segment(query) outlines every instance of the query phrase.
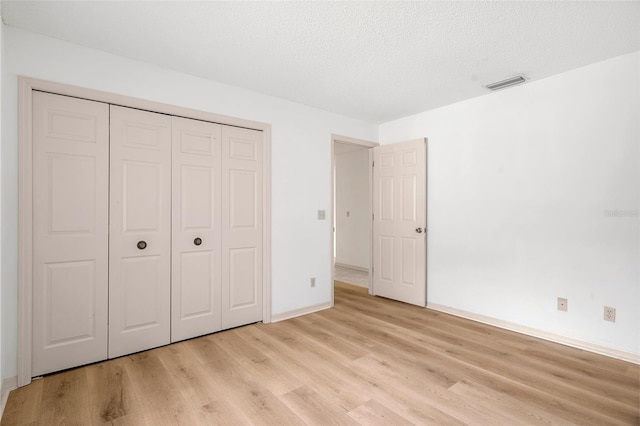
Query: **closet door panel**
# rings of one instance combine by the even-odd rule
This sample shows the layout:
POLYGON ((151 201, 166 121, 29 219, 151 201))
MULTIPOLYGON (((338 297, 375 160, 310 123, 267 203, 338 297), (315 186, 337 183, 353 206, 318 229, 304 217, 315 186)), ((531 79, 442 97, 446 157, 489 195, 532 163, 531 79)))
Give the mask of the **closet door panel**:
POLYGON ((107 358, 108 226, 108 190, 109 110, 106 104, 39 92, 33 92, 33 301, 32 374, 35 376, 101 360, 107 358))
POLYGON ((172 203, 172 342, 218 331, 221 327, 220 293, 221 289, 221 257, 220 250, 221 228, 221 181, 220 126, 212 123, 173 117, 172 122, 173 146, 172 203))
POLYGON ((111 358, 163 345, 170 343, 170 290, 171 220, 171 118, 165 115, 111 105, 110 199, 109 320, 109 357, 111 358))
POLYGON ((262 132, 222 125, 222 155, 223 163, 222 188, 222 328, 225 329, 262 320, 262 173, 262 132))

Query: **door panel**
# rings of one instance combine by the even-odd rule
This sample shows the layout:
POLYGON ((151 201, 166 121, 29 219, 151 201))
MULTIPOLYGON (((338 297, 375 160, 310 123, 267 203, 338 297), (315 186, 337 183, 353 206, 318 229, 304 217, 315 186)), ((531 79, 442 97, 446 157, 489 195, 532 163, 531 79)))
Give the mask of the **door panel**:
POLYGON ((95 272, 95 260, 74 262, 64 262, 46 265, 47 272, 45 278, 44 294, 47 301, 44 315, 47 325, 45 333, 45 347, 49 348, 58 345, 81 341, 93 338, 94 322, 92 316, 94 306, 96 277, 95 272), (76 306, 74 311, 69 310, 69 295, 74 295, 76 306))
POLYGON ((180 209, 182 230, 187 231, 209 230, 213 229, 212 222, 215 218, 219 216, 219 212, 215 213, 214 197, 219 195, 219 191, 214 192, 214 187, 219 180, 214 177, 215 168, 207 166, 192 166, 182 164, 179 171, 181 182, 177 190, 182 192, 180 209))
POLYGON ((91 156, 67 155, 50 153, 48 157, 49 201, 49 229, 51 233, 82 234, 95 234, 95 215, 96 199, 95 186, 96 158, 91 156), (70 204, 69 200, 74 200, 70 204))
POLYGON ((230 210, 229 215, 230 223, 229 225, 232 230, 241 229, 256 230, 257 204, 257 180, 255 171, 237 170, 229 170, 229 186, 230 210))
POLYGON ((394 221, 394 176, 381 176, 379 180, 380 202, 379 211, 378 213, 381 221, 394 221))
MULTIPOLYGON (((219 296, 215 297, 214 293, 219 290, 210 284, 214 281, 214 274, 218 272, 214 266, 214 255, 211 250, 207 252, 202 252, 182 253, 180 267, 181 272, 180 281, 181 285, 179 310, 180 314, 180 320, 190 320, 199 317, 210 316, 215 314, 219 314, 219 296)), ((220 328, 212 325, 202 332, 204 333, 215 331, 220 328)), ((203 320, 208 323, 215 323, 214 321, 203 320)))
POLYGON ((228 126, 222 126, 222 225, 222 328, 224 329, 255 322, 262 320, 262 201, 262 154, 262 132, 228 126))
POLYGON ((257 299, 258 284, 256 274, 257 267, 256 248, 236 248, 229 250, 229 273, 230 277, 229 284, 229 306, 231 310, 235 310, 247 307, 255 306, 257 299))
POLYGON ((173 117, 172 122, 173 146, 173 162, 172 187, 173 198, 172 233, 173 237, 172 256, 172 342, 221 330, 221 126, 212 123, 173 117))
POLYGON ((374 196, 373 203, 374 216, 373 223, 373 294, 425 307, 426 300, 426 140, 420 139, 415 141, 386 145, 374 148, 373 189, 374 196))
POLYGON ((171 240, 171 118, 165 115, 111 105, 110 196, 109 323, 109 357, 111 358, 170 343, 170 262, 171 240))
POLYGON ((123 311, 125 315, 122 332, 129 333, 142 329, 154 327, 162 327, 163 312, 169 307, 163 305, 162 289, 157 284, 161 278, 162 261, 161 256, 141 256, 121 259, 123 296, 122 300, 124 304, 123 311))
POLYGON ((122 191, 123 233, 132 234, 146 231, 155 232, 160 232, 159 216, 162 209, 159 204, 162 200, 161 193, 162 175, 163 164, 150 161, 137 161, 123 160, 122 165, 122 191))
POLYGON ((108 105, 95 102, 38 92, 33 92, 33 298, 32 375, 39 375, 105 359, 107 355, 108 183, 109 115, 108 105))

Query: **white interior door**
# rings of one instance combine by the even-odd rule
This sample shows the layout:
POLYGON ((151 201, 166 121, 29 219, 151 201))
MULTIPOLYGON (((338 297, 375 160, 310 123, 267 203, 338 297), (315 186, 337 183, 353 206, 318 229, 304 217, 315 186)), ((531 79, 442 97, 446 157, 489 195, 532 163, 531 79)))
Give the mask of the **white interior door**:
POLYGON ((106 104, 34 91, 33 96, 33 294, 32 375, 35 376, 105 359, 107 355, 108 182, 109 110, 106 104))
POLYGON ((110 203, 109 294, 109 357, 111 358, 170 343, 170 263, 171 241, 171 118, 165 115, 111 105, 110 203))
POLYGON ((263 193, 262 186, 263 162, 262 132, 229 126, 222 126, 222 207, 222 284, 222 328, 224 329, 255 322, 262 320, 262 237, 263 193))
POLYGON ((373 294, 421 306, 426 305, 426 138, 413 141, 393 144, 373 148, 374 161, 373 172, 373 294))
POLYGON ((171 338, 173 342, 218 331, 221 327, 221 188, 221 126, 212 123, 173 117, 172 122, 173 145, 172 172, 172 328, 171 338))

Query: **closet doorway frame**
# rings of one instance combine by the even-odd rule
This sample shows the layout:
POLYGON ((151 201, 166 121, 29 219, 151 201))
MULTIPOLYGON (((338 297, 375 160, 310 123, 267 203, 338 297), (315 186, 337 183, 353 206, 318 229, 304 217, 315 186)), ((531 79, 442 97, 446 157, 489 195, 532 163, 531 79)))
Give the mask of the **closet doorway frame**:
POLYGON ((33 210, 32 197, 33 193, 32 134, 32 96, 34 91, 40 91, 175 116, 262 131, 263 137, 263 180, 262 184, 263 198, 263 259, 263 294, 262 323, 271 323, 271 145, 271 124, 222 115, 116 94, 23 76, 18 76, 18 283, 17 366, 18 370, 17 383, 19 387, 27 385, 32 381, 32 308, 33 286, 32 277, 33 243, 32 237, 33 221, 33 210))

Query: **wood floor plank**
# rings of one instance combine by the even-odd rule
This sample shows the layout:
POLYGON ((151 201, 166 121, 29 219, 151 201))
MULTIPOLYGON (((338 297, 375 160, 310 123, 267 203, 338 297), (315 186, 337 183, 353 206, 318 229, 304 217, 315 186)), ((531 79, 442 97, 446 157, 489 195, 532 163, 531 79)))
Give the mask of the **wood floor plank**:
POLYGON ((36 424, 37 419, 40 417, 44 379, 40 378, 33 381, 29 386, 21 387, 11 392, 10 397, 7 401, 3 415, 2 421, 2 425, 27 425, 36 424))
POLYGON ((347 410, 355 408, 368 400, 366 388, 362 384, 342 375, 342 370, 330 358, 326 358, 309 349, 309 342, 301 340, 300 336, 288 330, 287 323, 278 323, 265 327, 259 327, 255 328, 263 342, 269 343, 274 347, 278 347, 281 354, 296 376, 300 377, 310 384, 310 387, 327 399, 347 410))
POLYGON ((295 425, 305 423, 277 397, 255 378, 245 371, 242 365, 238 363, 233 370, 228 369, 218 370, 216 365, 209 365, 212 369, 211 374, 215 374, 220 380, 227 395, 226 400, 239 412, 243 414, 253 424, 271 425, 278 424, 286 424, 295 425))
POLYGON ((630 365, 627 370, 625 374, 627 377, 632 378, 634 382, 635 381, 640 379, 640 366, 638 365, 630 365))
POLYGON ((195 357, 186 341, 177 344, 163 347, 162 351, 158 351, 160 360, 175 383, 175 391, 180 392, 183 400, 187 403, 189 411, 198 419, 199 424, 219 424, 223 422, 229 422, 235 424, 250 424, 249 420, 241 413, 234 409, 226 399, 227 395, 223 385, 215 378, 215 373, 213 373, 195 357))
POLYGON ((192 413, 181 394, 177 392, 175 383, 158 357, 163 348, 134 354, 123 358, 124 368, 131 380, 133 391, 138 398, 141 411, 147 423, 155 425, 190 425, 197 424, 197 417, 192 413))
MULTIPOLYGON (((474 421, 481 421, 488 422, 493 421, 500 416, 488 409, 468 404, 465 400, 450 392, 449 388, 439 386, 407 371, 389 359, 382 360, 373 355, 359 359, 354 363, 354 368, 364 371, 373 371, 379 377, 381 382, 388 383, 394 383, 394 394, 403 393, 406 397, 405 406, 413 406, 414 410, 423 410, 429 406, 431 416, 437 413, 437 418, 428 418, 433 423, 454 423, 467 424, 474 421), (413 402, 409 402, 408 396, 413 396, 413 402)), ((405 417, 412 420, 411 415, 407 413, 405 417)))
POLYGON ((42 399, 40 407, 40 414, 36 421, 37 424, 46 425, 62 425, 66 424, 79 425, 91 423, 91 416, 89 410, 89 398, 87 390, 86 369, 73 369, 48 377, 44 380, 42 392, 42 399))
POLYGON ((411 425, 413 424, 374 400, 369 400, 368 402, 349 412, 349 416, 357 420, 359 424, 368 425, 378 425, 382 426, 393 425, 411 425))
POLYGON ((366 289, 335 283, 335 308, 272 324, 255 324, 100 363, 49 375, 9 394, 1 425, 115 425, 312 424, 350 424, 611 425, 640 425, 640 367, 636 365, 438 312, 368 295, 366 289))
MULTIPOLYGON (((356 361, 345 364, 338 363, 333 361, 328 350, 324 351, 324 347, 311 336, 306 336, 305 347, 313 348, 313 353, 320 355, 320 359, 331 359, 330 364, 325 368, 335 371, 336 375, 342 378, 349 378, 348 383, 360 388, 360 395, 370 397, 390 408, 392 408, 402 416, 418 423, 443 424, 460 424, 455 419, 433 406, 428 404, 421 394, 412 389, 407 389, 400 383, 393 383, 386 380, 374 371, 359 369, 356 361), (387 387, 393 387, 393 392, 388 392, 387 387)), ((291 321, 281 326, 289 328, 292 333, 297 329, 291 321)))
POLYGON ((347 412, 324 398, 316 392, 306 386, 302 386, 282 396, 283 402, 307 424, 338 425, 345 425, 350 426, 359 424, 350 417, 347 416, 347 412))
MULTIPOLYGON (((395 320, 389 322, 387 318, 381 319, 371 317, 375 312, 367 307, 355 308, 351 315, 355 321, 367 319, 370 323, 376 323, 376 330, 371 331, 376 335, 389 335, 388 339, 409 352, 421 352, 425 350, 415 342, 425 343, 446 353, 449 357, 464 361, 487 371, 508 376, 522 382, 531 382, 538 381, 538 387, 546 391, 555 398, 560 398, 569 403, 582 404, 585 398, 590 398, 591 402, 590 408, 604 416, 623 421, 634 418, 636 411, 636 407, 630 405, 618 397, 611 397, 600 387, 592 387, 586 391, 584 387, 584 379, 579 383, 568 381, 566 372, 546 375, 544 381, 539 380, 542 376, 539 368, 533 368, 530 360, 507 353, 484 348, 480 348, 473 345, 458 345, 439 340, 431 336, 424 336, 413 330, 396 324, 395 320), (592 397, 594 393, 599 394, 597 399, 592 397)), ((630 395, 628 400, 635 402, 636 397, 630 395)))
MULTIPOLYGON (((422 353, 422 357, 417 357, 390 342, 373 339, 368 333, 366 328, 362 328, 359 324, 347 315, 343 316, 337 315, 329 319, 318 316, 308 316, 305 320, 310 321, 318 326, 331 328, 332 333, 343 336, 363 348, 368 348, 369 352, 377 355, 386 360, 392 359, 395 364, 399 363, 411 369, 413 373, 421 376, 432 384, 437 384, 445 388, 453 385, 464 376, 458 368, 446 368, 445 363, 440 363, 435 353, 429 354, 422 353)), ((429 347, 424 350, 429 351, 429 347)))
POLYGON ((87 387, 89 398, 89 408, 92 424, 111 424, 128 425, 145 424, 143 413, 139 409, 139 400, 133 395, 131 383, 122 364, 123 360, 119 358, 105 362, 94 364, 86 367, 87 381, 87 387))
POLYGON ((450 388, 451 392, 456 394, 463 398, 467 403, 492 412, 505 418, 505 423, 512 424, 516 424, 524 421, 526 424, 535 425, 571 425, 572 423, 562 418, 554 416, 535 406, 525 404, 507 394, 497 392, 492 389, 466 379, 459 382, 450 388))
POLYGON ((301 317, 290 320, 290 323, 293 325, 307 336, 326 348, 332 351, 332 358, 336 358, 346 362, 356 359, 368 353, 368 351, 360 348, 349 341, 311 325, 301 317))
POLYGON ((258 381, 264 384, 267 389, 275 395, 282 395, 298 388, 303 385, 303 382, 294 376, 287 367, 274 361, 262 352, 255 348, 238 334, 236 330, 233 330, 224 336, 220 343, 228 354, 236 360, 258 381))

